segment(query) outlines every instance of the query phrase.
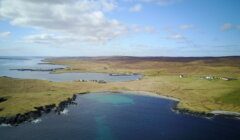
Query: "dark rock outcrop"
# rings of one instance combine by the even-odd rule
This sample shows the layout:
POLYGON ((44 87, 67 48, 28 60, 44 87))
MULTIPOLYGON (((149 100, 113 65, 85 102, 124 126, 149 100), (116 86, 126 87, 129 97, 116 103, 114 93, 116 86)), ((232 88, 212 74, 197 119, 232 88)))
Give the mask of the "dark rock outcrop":
POLYGON ((176 102, 173 107, 172 106, 173 111, 180 113, 194 116, 201 117, 214 117, 214 114, 203 112, 197 112, 191 111, 187 109, 181 108, 177 108, 177 106, 178 102, 176 102))
POLYGON ((72 97, 73 98, 68 98, 67 100, 60 102, 58 106, 57 106, 54 104, 47 105, 43 106, 35 107, 35 109, 36 110, 32 111, 22 114, 18 114, 14 116, 8 117, 0 117, 0 124, 8 124, 16 126, 20 124, 21 123, 28 121, 31 121, 40 117, 41 117, 42 114, 46 114, 50 112, 55 109, 55 112, 59 113, 64 110, 65 107, 70 104, 77 104, 73 101, 76 100, 77 95, 76 97, 75 93, 72 97))
POLYGON ((6 101, 7 99, 8 98, 2 97, 0 97, 0 103, 6 101))
POLYGON ((52 109, 56 107, 56 105, 54 104, 51 104, 49 105, 37 107, 34 108, 42 113, 49 113, 52 109))
POLYGON ((73 101, 75 101, 77 96, 74 94, 72 98, 69 98, 65 101, 59 103, 58 107, 56 107, 55 112, 59 114, 60 114, 60 111, 61 113, 64 109, 65 108, 70 104, 77 104, 73 101))

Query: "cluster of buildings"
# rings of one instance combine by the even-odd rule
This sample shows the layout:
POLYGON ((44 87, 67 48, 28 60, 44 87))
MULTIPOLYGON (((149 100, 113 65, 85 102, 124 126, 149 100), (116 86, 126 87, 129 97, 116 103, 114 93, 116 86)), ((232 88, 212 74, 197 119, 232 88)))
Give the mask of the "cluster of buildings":
POLYGON ((75 80, 75 82, 90 82, 103 83, 103 84, 108 82, 104 81, 105 80, 85 80, 79 79, 81 80, 75 80))
MULTIPOLYGON (((219 79, 226 81, 237 80, 236 78, 224 77, 208 76, 202 76, 204 77, 200 77, 200 79, 210 80, 219 79)), ((182 78, 187 77, 181 74, 180 76, 179 74, 179 78, 182 78)))

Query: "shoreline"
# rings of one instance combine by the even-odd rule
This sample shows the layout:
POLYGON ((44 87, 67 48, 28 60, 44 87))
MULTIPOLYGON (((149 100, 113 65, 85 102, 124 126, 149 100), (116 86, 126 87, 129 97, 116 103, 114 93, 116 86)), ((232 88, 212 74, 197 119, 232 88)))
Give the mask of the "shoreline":
POLYGON ((177 105, 180 101, 179 99, 172 97, 165 96, 157 94, 158 93, 143 91, 133 91, 117 90, 113 91, 109 90, 107 91, 85 92, 73 94, 72 97, 60 102, 58 105, 54 104, 44 105, 46 106, 33 107, 36 109, 35 110, 27 112, 23 114, 16 114, 15 116, 7 117, 0 117, 0 125, 4 125, 17 126, 23 122, 27 122, 40 118, 43 114, 47 114, 52 111, 55 111, 56 114, 60 114, 69 104, 75 104, 74 100, 75 101, 78 95, 105 92, 111 92, 112 94, 116 93, 125 94, 130 94, 140 96, 146 96, 164 99, 171 100, 175 102, 175 104, 170 109, 175 112, 177 113, 181 113, 189 115, 197 116, 202 117, 209 117, 213 118, 217 116, 219 116, 231 118, 238 118, 240 117, 240 113, 236 112, 226 111, 216 110, 209 112, 201 112, 193 111, 183 108, 178 108, 177 105))
POLYGON ((178 113, 183 113, 191 115, 206 117, 210 117, 219 116, 229 117, 233 118, 240 117, 240 113, 238 112, 229 111, 219 110, 215 110, 208 112, 202 112, 192 111, 185 108, 178 108, 177 105, 181 100, 176 98, 162 95, 156 94, 158 93, 143 91, 130 91, 121 90, 117 91, 110 91, 114 93, 128 94, 132 94, 142 96, 146 96, 160 98, 174 101, 176 104, 172 107, 173 111, 177 112, 178 113))
MULTIPOLYGON (((142 91, 135 91, 121 90, 115 90, 117 91, 110 91, 111 92, 115 93, 118 92, 116 93, 127 94, 131 94, 143 96, 147 96, 159 98, 171 100, 178 102, 180 102, 180 100, 176 98, 167 96, 160 95, 156 93, 152 92, 142 91)), ((104 92, 110 92, 108 91, 106 91, 104 92)))
POLYGON ((210 112, 215 115, 228 115, 240 117, 240 113, 236 112, 227 111, 219 110, 215 110, 210 112))
MULTIPOLYGON (((55 111, 55 113, 59 114, 70 104, 75 104, 75 102, 74 102, 77 96, 77 94, 73 94, 71 98, 67 98, 66 100, 62 101, 57 105, 55 104, 51 104, 43 106, 34 107, 35 110, 30 111, 22 114, 16 114, 15 116, 5 117, 0 117, 0 125, 6 125, 17 126, 22 123, 32 121, 39 118, 44 114, 47 114, 51 112, 51 111, 55 111)), ((85 94, 85 92, 81 93, 77 93, 80 94, 85 94)))

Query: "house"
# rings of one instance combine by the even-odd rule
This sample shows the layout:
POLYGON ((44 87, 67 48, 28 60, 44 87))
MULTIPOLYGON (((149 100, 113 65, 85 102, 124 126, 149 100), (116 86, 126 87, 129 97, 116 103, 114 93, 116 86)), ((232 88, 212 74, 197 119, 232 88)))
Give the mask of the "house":
POLYGON ((215 78, 212 76, 206 76, 205 79, 209 80, 213 80, 215 78))
POLYGON ((222 77, 221 79, 227 81, 231 80, 230 79, 226 77, 222 77))
POLYGON ((234 80, 238 80, 236 78, 232 78, 224 77, 219 78, 226 81, 234 80))

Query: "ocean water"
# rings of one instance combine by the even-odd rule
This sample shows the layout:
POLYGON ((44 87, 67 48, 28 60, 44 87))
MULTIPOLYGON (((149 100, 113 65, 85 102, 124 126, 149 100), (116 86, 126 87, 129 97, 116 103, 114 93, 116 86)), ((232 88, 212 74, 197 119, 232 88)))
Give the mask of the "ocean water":
POLYGON ((69 105, 61 115, 58 115, 53 112, 47 114, 33 122, 27 122, 15 127, 4 126, 0 127, 0 140, 13 140, 17 139, 32 140, 30 139, 39 140, 45 139, 56 140, 64 139, 77 140, 75 139, 84 140, 204 140, 208 139, 225 140, 240 140, 240 120, 220 117, 211 118, 211 119, 173 112, 171 109, 176 102, 169 100, 160 98, 145 96, 141 96, 133 94, 123 94, 117 93, 103 92, 101 93, 93 93, 81 95, 78 95, 76 101, 77 105, 69 105))
POLYGON ((62 82, 78 80, 103 80, 107 82, 112 82, 127 81, 136 80, 142 77, 140 76, 142 75, 137 75, 117 76, 110 76, 109 74, 103 73, 70 73, 52 74, 46 71, 25 71, 9 70, 12 69, 47 69, 62 68, 67 67, 62 65, 41 64, 39 63, 43 63, 44 57, 0 57, 0 76, 6 76, 14 78, 29 79, 34 79, 47 80, 57 82, 62 82))

